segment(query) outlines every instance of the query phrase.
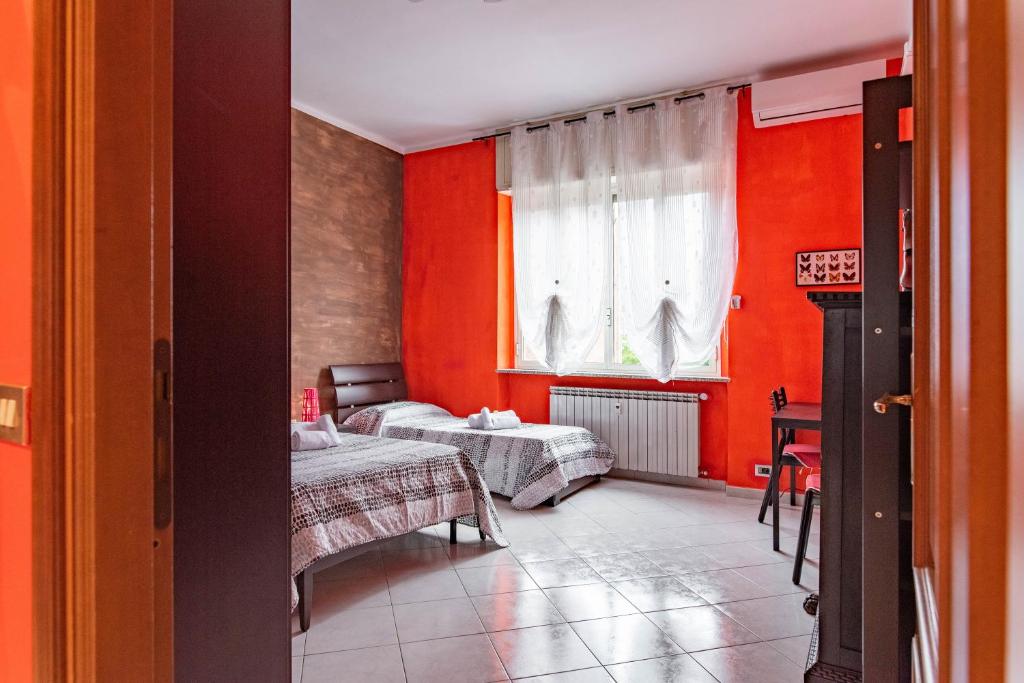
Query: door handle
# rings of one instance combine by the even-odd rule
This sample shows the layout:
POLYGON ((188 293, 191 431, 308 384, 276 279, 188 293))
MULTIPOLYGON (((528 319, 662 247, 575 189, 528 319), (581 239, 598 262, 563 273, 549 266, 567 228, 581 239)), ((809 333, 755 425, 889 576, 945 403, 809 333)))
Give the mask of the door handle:
POLYGON ((900 395, 893 395, 887 392, 873 402, 875 412, 882 414, 886 414, 890 405, 901 405, 911 407, 913 404, 912 396, 908 394, 900 395))

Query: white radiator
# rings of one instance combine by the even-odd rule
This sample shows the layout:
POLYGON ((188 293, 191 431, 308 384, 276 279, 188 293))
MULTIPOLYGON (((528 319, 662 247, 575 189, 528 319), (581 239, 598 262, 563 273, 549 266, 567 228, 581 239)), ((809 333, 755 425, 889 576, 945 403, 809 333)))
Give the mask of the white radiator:
POLYGON ((550 419, 553 424, 582 426, 601 437, 616 454, 615 468, 640 472, 691 477, 697 477, 699 465, 699 403, 707 394, 652 391, 631 391, 566 387, 550 387, 550 419))

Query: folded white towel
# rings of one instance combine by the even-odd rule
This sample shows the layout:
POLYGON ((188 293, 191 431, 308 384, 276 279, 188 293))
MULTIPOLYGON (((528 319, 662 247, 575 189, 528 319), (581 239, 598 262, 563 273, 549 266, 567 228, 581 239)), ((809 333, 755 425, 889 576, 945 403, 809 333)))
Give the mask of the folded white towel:
POLYGON ((337 444, 328 432, 317 430, 306 430, 300 429, 295 431, 291 435, 291 447, 292 451, 315 450, 329 448, 337 444))
POLYGON ((491 422, 491 414, 489 409, 486 406, 481 409, 480 413, 471 414, 468 418, 468 423, 470 428, 477 429, 489 429, 491 422))
POLYGON ((491 412, 486 406, 481 409, 480 413, 470 415, 468 419, 469 428, 487 430, 518 428, 523 424, 516 414, 514 410, 491 412))
POLYGON ((336 445, 341 443, 341 438, 339 434, 333 417, 329 414, 325 414, 320 417, 315 424, 319 429, 328 434, 331 438, 332 442, 336 445))
POLYGON ((512 429, 521 427, 522 423, 519 417, 513 411, 509 411, 505 413, 493 413, 491 416, 491 425, 487 428, 493 430, 508 429, 512 429))
POLYGON ((304 430, 320 430, 316 422, 290 422, 290 433, 293 434, 297 431, 304 430))

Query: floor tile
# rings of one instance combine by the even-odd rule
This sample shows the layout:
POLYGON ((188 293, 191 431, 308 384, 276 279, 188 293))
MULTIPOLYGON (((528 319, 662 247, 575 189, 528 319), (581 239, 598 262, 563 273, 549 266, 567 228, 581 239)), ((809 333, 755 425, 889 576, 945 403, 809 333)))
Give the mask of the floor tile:
POLYGON ((674 577, 654 577, 613 583, 612 586, 642 612, 648 612, 703 605, 706 601, 674 577))
POLYGON ((626 534, 648 532, 653 529, 660 529, 673 525, 666 523, 655 515, 646 514, 641 515, 628 511, 621 513, 594 515, 590 517, 607 531, 626 534))
POLYGON ((383 543, 381 547, 382 551, 389 551, 422 548, 427 547, 441 547, 441 542, 437 535, 429 530, 418 530, 390 539, 383 543))
POLYGON ((563 559, 568 559, 577 557, 576 553, 561 540, 555 537, 544 537, 542 538, 530 539, 516 542, 510 545, 510 552, 522 563, 563 559))
POLYGON ((761 639, 711 605, 648 613, 648 618, 661 628, 681 647, 688 652, 754 642, 761 639))
POLYGON ((501 548, 492 542, 472 544, 461 543, 449 546, 448 552, 451 563, 457 569, 483 566, 506 565, 512 565, 517 564, 517 560, 507 548, 501 548))
POLYGON ((479 634, 412 643, 405 643, 401 646, 408 683, 484 683, 509 680, 504 669, 487 635, 479 634))
POLYGON ((693 658, 722 683, 748 683, 753 680, 762 683, 797 683, 803 680, 803 669, 786 658, 765 642, 693 653, 693 658))
POLYGON ((614 678, 617 683, 716 683, 716 679, 711 675, 689 655, 683 654, 675 656, 659 658, 614 665, 607 667, 609 672, 614 678))
POLYGON ((302 683, 364 683, 369 680, 378 683, 402 683, 406 681, 402 657, 399 647, 395 646, 377 647, 309 656, 303 658, 302 671, 302 683))
POLYGON ((562 540, 581 557, 633 552, 635 548, 626 537, 606 532, 581 536, 566 537, 562 540))
POLYGON ((783 639, 767 641, 771 646, 782 654, 788 659, 802 667, 806 665, 811 641, 811 635, 803 635, 783 639))
POLYGON ((687 547, 681 548, 647 551, 642 553, 645 557, 660 566, 669 574, 680 574, 705 571, 721 568, 718 562, 696 548, 687 547))
POLYGON ((541 521, 546 526, 557 536, 562 538, 587 535, 605 532, 606 529, 588 517, 581 515, 572 517, 566 516, 558 518, 542 518, 541 521))
MULTIPOLYGON (((450 527, 447 522, 432 528, 439 539, 441 546, 448 548, 463 546, 476 546, 485 544, 497 547, 489 536, 485 541, 481 541, 479 534, 479 528, 464 524, 458 524, 456 528, 458 544, 450 544, 450 527)), ((503 520, 499 512, 499 523, 503 520)))
POLYGON ((639 553, 623 553, 622 554, 591 556, 587 557, 586 561, 604 580, 612 582, 654 577, 666 575, 666 571, 661 567, 639 553))
POLYGON ((612 677, 606 672, 603 667, 592 668, 534 677, 515 679, 514 683, 615 683, 612 677))
POLYGON ((703 545, 732 542, 736 542, 766 538, 770 541, 771 535, 771 526, 756 524, 756 517, 749 522, 738 522, 705 524, 679 528, 672 530, 676 536, 687 541, 689 545, 703 545))
MULTIPOLYGON (((796 547, 798 540, 796 536, 780 538, 780 551, 774 554, 778 555, 783 561, 792 563, 795 553, 796 547)), ((820 558, 820 535, 816 534, 809 535, 805 558, 807 560, 817 564, 820 558)))
POLYGON ((804 564, 801 576, 801 583, 797 585, 792 583, 792 565, 780 563, 781 564, 764 565, 736 568, 736 572, 764 588, 774 595, 812 591, 816 591, 818 587, 818 571, 816 567, 808 562, 804 564))
POLYGON ((344 581, 329 581, 313 584, 312 615, 315 620, 317 616, 346 610, 387 605, 391 603, 387 580, 381 575, 367 577, 357 577, 344 581))
POLYGON ((641 614, 630 615, 585 621, 572 624, 574 630, 603 665, 615 664, 643 659, 679 654, 683 652, 663 631, 641 614))
POLYGON ((812 633, 814 618, 803 610, 804 594, 795 594, 720 604, 717 608, 758 636, 760 640, 773 640, 812 633))
POLYGON ((398 604, 429 601, 463 597, 467 595, 461 580, 454 569, 424 573, 406 572, 395 578, 389 578, 389 590, 391 598, 393 604, 398 604))
POLYGON ((299 656, 292 656, 291 677, 292 683, 300 683, 302 675, 303 657, 299 656))
POLYGON ((770 591, 748 579, 734 570, 730 569, 686 574, 678 576, 678 580, 704 599, 712 604, 765 597, 772 595, 770 591))
POLYGON ((618 512, 627 513, 628 511, 608 496, 601 495, 598 493, 592 494, 593 488, 582 491, 578 494, 566 499, 565 503, 582 512, 591 516, 605 514, 610 514, 618 512))
POLYGON ((516 629, 545 625, 564 623, 565 619, 541 590, 530 590, 526 591, 480 596, 471 598, 481 621, 488 632, 516 629))
POLYGON ((319 618, 314 610, 311 626, 306 636, 305 651, 306 655, 336 651, 357 649, 399 643, 391 606, 386 606, 336 612, 324 618, 319 618))
POLYGON ((537 520, 524 511, 513 511, 513 515, 524 515, 520 517, 502 517, 502 528, 507 539, 513 544, 529 540, 534 540, 546 538, 551 539, 557 538, 553 531, 537 520))
POLYGON ((491 640, 509 676, 515 679, 594 667, 600 664, 569 625, 562 624, 499 632, 490 634, 491 640))
POLYGON ((381 553, 385 573, 389 577, 412 572, 436 571, 453 568, 446 547, 435 547, 385 552, 381 553))
POLYGON ((536 585, 525 570, 518 565, 499 565, 487 567, 478 567, 458 570, 458 575, 469 595, 473 596, 512 592, 536 589, 536 585))
POLYGON ((292 640, 291 653, 293 657, 301 657, 304 653, 304 649, 306 636, 305 632, 292 633, 292 640))
POLYGON ((403 643, 424 640, 483 633, 484 629, 473 605, 467 597, 446 600, 395 605, 394 612, 399 641, 403 643))
POLYGON ((638 611, 629 601, 606 583, 547 589, 544 592, 567 621, 576 621, 617 616, 634 613, 638 611))
POLYGON ((383 574, 383 564, 380 551, 373 550, 362 554, 314 574, 314 582, 334 580, 347 580, 358 577, 378 576, 383 574))
POLYGON ((749 542, 734 542, 729 543, 699 546, 699 550, 713 559, 723 568, 743 567, 758 565, 772 564, 785 561, 785 557, 770 551, 770 545, 766 545, 764 549, 749 542))
POLYGON ((523 563, 523 566, 540 588, 547 588, 601 583, 604 579, 586 562, 578 557, 568 559, 554 560, 539 562, 523 563))

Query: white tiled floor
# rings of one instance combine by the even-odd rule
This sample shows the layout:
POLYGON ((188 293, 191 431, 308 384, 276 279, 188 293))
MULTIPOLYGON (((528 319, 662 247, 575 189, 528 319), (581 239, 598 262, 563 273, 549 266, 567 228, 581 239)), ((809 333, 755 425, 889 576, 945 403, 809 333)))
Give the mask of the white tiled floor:
POLYGON ((489 541, 480 543, 475 529, 460 528, 460 544, 449 546, 447 523, 412 534, 316 576, 311 629, 302 635, 293 621, 293 681, 305 683, 396 682, 486 683, 506 680, 560 683, 749 681, 791 683, 801 681, 813 620, 801 607, 807 590, 817 590, 818 533, 812 534, 801 587, 791 584, 792 559, 800 511, 782 504, 782 552, 771 550, 771 526, 756 523, 757 501, 729 498, 720 492, 606 478, 572 496, 556 508, 514 511, 505 499, 494 498, 511 548, 502 550, 489 541))

